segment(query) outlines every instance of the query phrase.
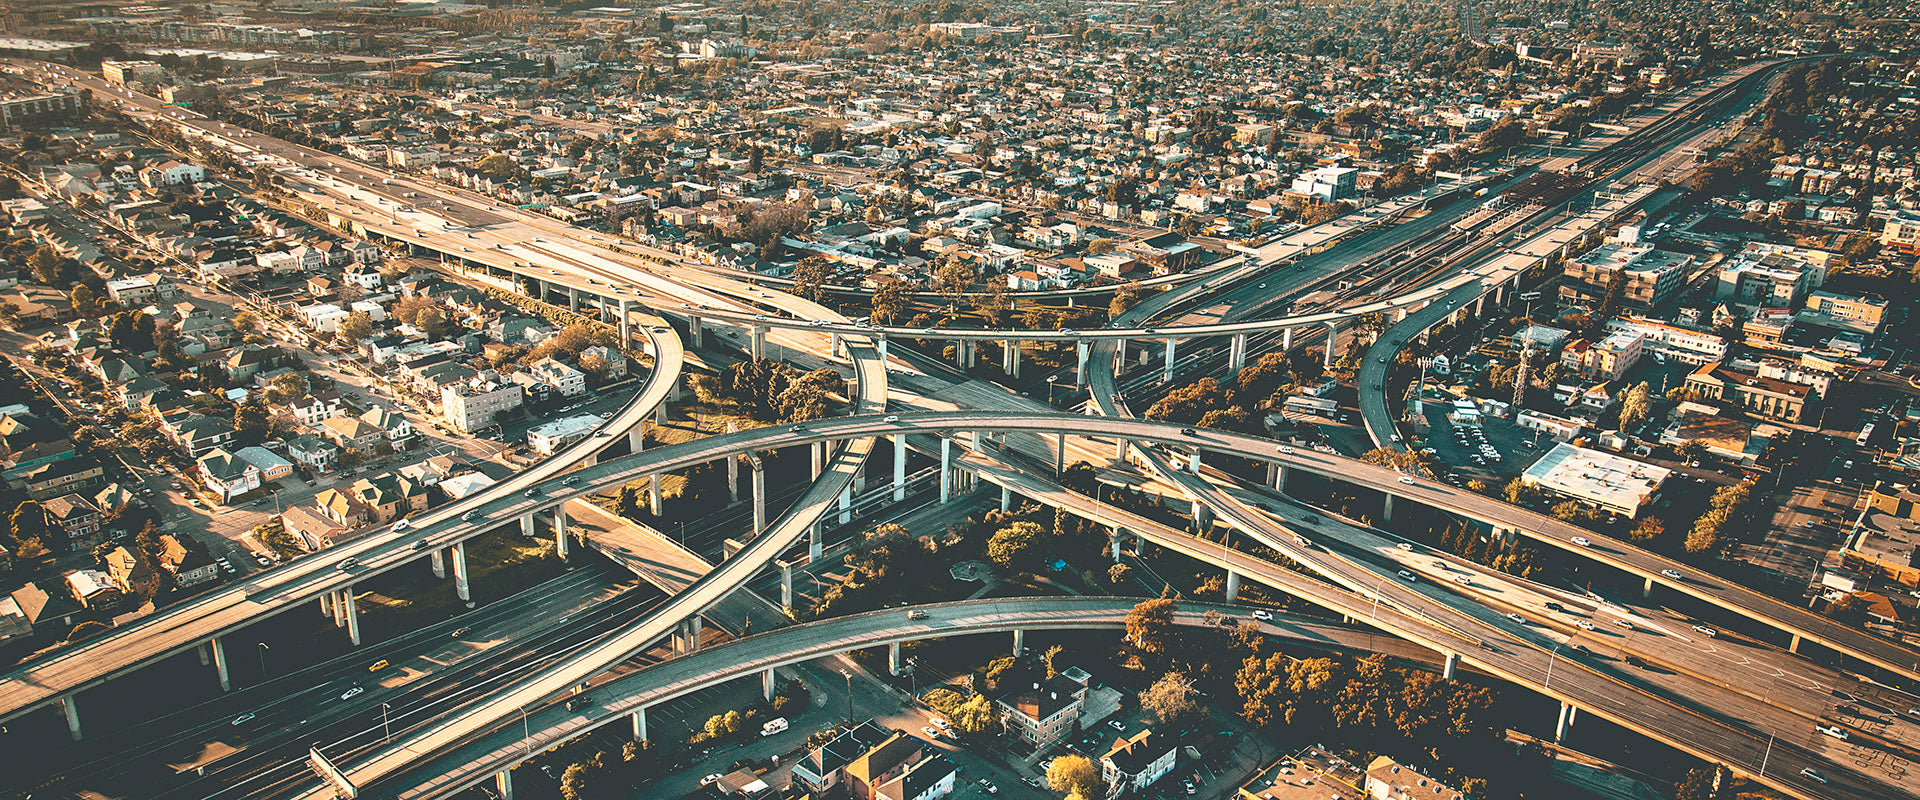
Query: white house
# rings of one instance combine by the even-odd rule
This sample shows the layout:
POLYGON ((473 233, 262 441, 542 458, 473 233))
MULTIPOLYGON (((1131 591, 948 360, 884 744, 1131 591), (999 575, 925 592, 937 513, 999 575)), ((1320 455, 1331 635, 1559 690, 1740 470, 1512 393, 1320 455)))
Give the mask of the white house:
POLYGON ((1141 791, 1169 773, 1174 767, 1178 750, 1176 743, 1163 737, 1156 739, 1150 730, 1144 730, 1130 738, 1118 740, 1101 758, 1102 773, 1108 784, 1123 793, 1141 791))
POLYGON ((222 502, 230 502, 236 497, 261 487, 261 471, 254 464, 221 448, 216 448, 197 460, 197 469, 206 487, 221 497, 222 502))
POLYGON ((586 389, 584 372, 550 358, 547 358, 531 366, 528 371, 542 382, 551 386, 563 396, 572 397, 584 394, 586 389))

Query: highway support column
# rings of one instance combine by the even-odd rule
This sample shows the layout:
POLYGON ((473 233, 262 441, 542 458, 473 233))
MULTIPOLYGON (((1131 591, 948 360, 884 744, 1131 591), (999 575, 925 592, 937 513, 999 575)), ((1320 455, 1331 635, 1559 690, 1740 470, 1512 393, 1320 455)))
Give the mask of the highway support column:
POLYGON ((663 503, 661 482, 662 478, 658 471, 649 476, 650 483, 649 500, 650 510, 653 516, 657 518, 663 515, 663 503))
POLYGON ((874 337, 874 343, 877 353, 878 359, 881 363, 884 371, 888 355, 888 339, 883 335, 874 337))
POLYGON ((1228 604, 1233 604, 1237 602, 1240 589, 1241 577, 1239 573, 1229 569, 1226 574, 1225 593, 1225 602, 1228 604))
POLYGON ((1006 373, 1011 377, 1016 379, 1020 378, 1020 342, 1016 339, 1009 338, 1004 342, 1003 358, 1006 373))
POLYGON ((1087 385, 1086 369, 1090 356, 1090 344, 1085 341, 1081 341, 1076 344, 1076 353, 1077 357, 1075 373, 1076 387, 1087 385))
POLYGON ((553 529, 556 542, 556 551, 559 558, 564 561, 569 560, 569 545, 567 527, 567 513, 565 507, 565 501, 563 501, 554 507, 554 525, 553 529))
POLYGON ((473 608, 475 604, 472 600, 468 568, 465 553, 464 542, 456 542, 450 550, 457 596, 469 608, 473 608))
POLYGON ((60 702, 66 721, 72 741, 80 741, 82 737, 82 729, 77 707, 77 692, 61 698, 60 702))
POLYGON ((1383 495, 1383 505, 1382 520, 1387 521, 1392 520, 1394 516, 1396 496, 1390 493, 1383 495))
POLYGON ((940 503, 945 504, 950 501, 952 490, 952 471, 951 467, 952 457, 952 442, 950 438, 942 437, 940 444, 941 463, 940 468, 940 503))
POLYGON ((852 519, 852 497, 853 487, 851 483, 843 487, 838 500, 839 510, 838 520, 841 525, 849 524, 852 519))
POLYGON ((1241 333, 1232 336, 1230 340, 1229 355, 1230 369, 1237 372, 1244 367, 1247 353, 1247 334, 1241 333))
POLYGON ((496 788, 500 800, 514 800, 511 768, 507 768, 496 773, 496 788))
POLYGON ((781 605, 784 612, 791 616, 793 609, 793 563, 783 560, 777 560, 776 564, 781 574, 781 605))
POLYGON ((766 483, 763 460, 756 455, 749 455, 749 464, 752 469, 753 534, 757 536, 765 530, 767 525, 766 514, 766 483))
POLYGON ((1016 628, 1012 630, 1013 642, 1013 656, 1018 657, 1025 651, 1024 642, 1024 630, 1016 628))
POLYGON ((1056 478, 1064 476, 1065 462, 1065 457, 1067 446, 1067 435, 1063 430, 1057 438, 1056 442, 1055 463, 1055 474, 1056 478))
POLYGON ((774 669, 768 668, 762 671, 761 677, 763 700, 770 702, 774 699, 776 682, 774 669))
POLYGON ((215 668, 221 691, 231 691, 231 685, 229 665, 221 638, 215 637, 210 639, 207 646, 211 653, 212 661, 215 668))
POLYGON ((1281 351, 1283 354, 1291 351, 1293 344, 1293 328, 1288 327, 1282 329, 1282 340, 1281 351))
POLYGON ((893 485, 892 502, 897 503, 904 501, 906 497, 906 474, 907 446, 906 433, 897 433, 892 436, 894 446, 893 461, 893 485))
POLYGON ((750 327, 749 355, 756 360, 765 358, 765 351, 767 328, 757 325, 750 327))
POLYGON ((1165 340, 1165 358, 1162 377, 1162 381, 1171 381, 1174 374, 1174 366, 1177 348, 1177 339, 1170 337, 1165 340))
POLYGON ((699 316, 690 316, 688 320, 689 336, 691 340, 690 345, 696 348, 704 346, 704 321, 699 316))
POLYGON ((641 453, 644 449, 644 430, 642 426, 636 426, 628 432, 628 441, 630 454, 636 454, 641 453))
POLYGON ((888 655, 889 671, 890 675, 897 676, 901 674, 902 668, 902 648, 901 643, 895 642, 888 645, 888 655))
POLYGON ((826 458, 826 441, 813 442, 809 447, 811 472, 810 480, 817 481, 823 471, 826 458))
POLYGON ((1651 597, 1655 587, 1655 583, 1652 577, 1644 579, 1642 595, 1643 599, 1651 597))
POLYGON ((734 456, 728 456, 724 458, 726 464, 727 484, 730 497, 730 504, 738 503, 740 499, 738 477, 738 458, 734 456))
POLYGON ((1799 634, 1793 634, 1788 648, 1789 652, 1797 654, 1798 653, 1798 649, 1802 641, 1802 636, 1799 634))
POLYGON ((1564 741, 1567 732, 1573 723, 1577 714, 1577 707, 1568 702, 1562 702, 1555 732, 1555 742, 1564 741))
POLYGON ((528 511, 521 516, 519 520, 522 536, 532 538, 535 534, 535 515, 533 511, 528 511))
POLYGON ((635 742, 646 741, 648 737, 646 708, 642 706, 634 711, 631 716, 633 738, 635 742))
POLYGON ((445 559, 443 551, 439 549, 434 549, 429 556, 430 567, 434 577, 442 579, 446 578, 445 559))
POLYGON ((341 597, 344 606, 346 623, 350 643, 355 646, 361 645, 361 638, 356 599, 353 593, 353 589, 351 585, 341 591, 341 597))
POLYGON ((1000 511, 1004 513, 1010 510, 1012 494, 1010 489, 1005 486, 1000 486, 1000 511))
POLYGON ((1443 678, 1450 681, 1455 679, 1459 658, 1458 654, 1449 652, 1445 654, 1445 658, 1443 666, 1443 678))
POLYGON ((1325 348, 1323 355, 1323 366, 1330 369, 1335 363, 1335 346, 1340 325, 1335 321, 1330 321, 1326 323, 1328 330, 1325 348))

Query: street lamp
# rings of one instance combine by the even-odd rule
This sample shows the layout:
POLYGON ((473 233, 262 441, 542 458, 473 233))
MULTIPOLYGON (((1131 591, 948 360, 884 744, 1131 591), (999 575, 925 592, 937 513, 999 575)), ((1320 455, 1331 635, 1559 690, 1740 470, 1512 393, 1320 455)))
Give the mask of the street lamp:
POLYGON ((523 738, 524 756, 531 756, 531 743, 530 730, 527 712, 525 706, 521 706, 519 710, 522 716, 523 724, 523 738))
POLYGON ((380 706, 382 712, 383 732, 383 741, 390 740, 391 736, 389 718, 388 714, 389 710, 389 703, 383 701, 380 706))
POLYGON ((267 677, 267 673, 265 661, 267 651, 271 649, 266 642, 257 642, 260 667, 263 683, 267 677))
POLYGON ((1053 375, 1048 375, 1046 379, 1049 391, 1049 398, 1048 402, 1051 406, 1054 401, 1054 389, 1058 379, 1058 374, 1053 375))
POLYGON ((1556 643, 1551 652, 1547 668, 1542 687, 1545 692, 1550 686, 1551 675, 1557 653, 1563 643, 1556 643))

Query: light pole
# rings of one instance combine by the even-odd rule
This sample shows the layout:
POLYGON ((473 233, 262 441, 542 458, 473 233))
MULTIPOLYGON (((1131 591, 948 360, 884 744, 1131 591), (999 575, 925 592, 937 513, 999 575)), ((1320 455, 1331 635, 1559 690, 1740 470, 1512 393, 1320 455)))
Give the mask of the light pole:
POLYGON ((1562 643, 1556 643, 1551 652, 1547 668, 1542 687, 1545 692, 1550 686, 1551 675, 1558 650, 1562 645, 1562 643))
POLYGON ((1771 747, 1777 734, 1770 733, 1767 745, 1763 753, 1763 758, 1758 771, 1758 777, 1764 778, 1765 772, 1770 755, 1771 747))
POLYGON ((271 648, 264 642, 257 642, 260 667, 262 675, 262 681, 266 681, 267 675, 265 660, 267 651, 271 648))
POLYGON ((519 710, 521 714, 523 722, 523 736, 524 756, 531 756, 531 743, 530 730, 526 708, 522 705, 519 710))
POLYGON ((383 741, 390 740, 391 736, 389 718, 388 714, 389 710, 389 703, 383 701, 380 705, 382 714, 383 732, 383 741))
POLYGON ((1054 375, 1048 375, 1046 379, 1049 391, 1049 405, 1052 405, 1054 401, 1054 389, 1058 379, 1058 374, 1054 375))

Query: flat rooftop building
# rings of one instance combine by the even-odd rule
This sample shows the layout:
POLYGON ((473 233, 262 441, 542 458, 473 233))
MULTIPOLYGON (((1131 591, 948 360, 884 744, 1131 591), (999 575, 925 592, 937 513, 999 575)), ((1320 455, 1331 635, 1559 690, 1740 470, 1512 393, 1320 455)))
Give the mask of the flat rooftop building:
POLYGON ((1671 470, 1620 456, 1561 443, 1528 468, 1522 475, 1524 481, 1554 495, 1589 503, 1603 509, 1632 518, 1651 503, 1671 470))

